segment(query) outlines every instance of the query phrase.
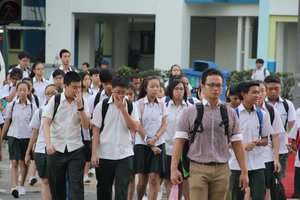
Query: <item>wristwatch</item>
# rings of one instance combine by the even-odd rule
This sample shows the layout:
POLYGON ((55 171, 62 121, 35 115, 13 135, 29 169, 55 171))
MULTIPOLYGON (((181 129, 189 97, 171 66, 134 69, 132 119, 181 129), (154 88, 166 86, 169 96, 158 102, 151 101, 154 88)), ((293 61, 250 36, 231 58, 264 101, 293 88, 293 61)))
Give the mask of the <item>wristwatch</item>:
POLYGON ((84 107, 82 107, 76 110, 80 111, 83 111, 84 109, 84 107))

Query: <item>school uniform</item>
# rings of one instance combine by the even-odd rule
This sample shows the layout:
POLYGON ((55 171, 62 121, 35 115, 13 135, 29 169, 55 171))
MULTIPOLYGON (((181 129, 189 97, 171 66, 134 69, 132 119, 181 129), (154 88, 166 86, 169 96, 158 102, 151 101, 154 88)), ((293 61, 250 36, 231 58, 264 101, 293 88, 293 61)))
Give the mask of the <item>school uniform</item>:
MULTIPOLYGON (((19 64, 15 67, 14 68, 18 68, 22 70, 23 74, 22 78, 23 77, 24 78, 28 78, 31 73, 31 71, 28 66, 24 69, 21 68, 19 64)), ((11 72, 13 68, 8 71, 10 72, 8 73, 12 73, 11 72)))
POLYGON ((42 106, 42 107, 36 110, 29 125, 32 129, 38 129, 38 135, 37 140, 35 145, 34 156, 35 161, 38 172, 40 178, 48 178, 47 168, 46 159, 46 154, 45 150, 46 146, 44 132, 43 133, 44 123, 44 118, 42 118, 42 116, 40 112, 44 112, 45 108, 45 106, 42 106))
POLYGON ((270 75, 269 69, 268 71, 265 67, 261 67, 260 69, 255 69, 252 74, 251 77, 252 80, 257 80, 264 81, 265 77, 268 77, 266 76, 270 75))
MULTIPOLYGON (((264 153, 262 154, 264 158, 266 168, 265 169, 265 178, 266 188, 269 189, 270 189, 272 181, 272 178, 274 170, 274 152, 272 138, 273 135, 277 135, 285 132, 284 128, 281 121, 280 115, 277 109, 275 107, 274 109, 274 119, 272 124, 273 132, 268 137, 268 145, 264 147, 263 148, 264 153)), ((262 107, 261 109, 265 111, 270 117, 269 112, 264 102, 262 107)))
MULTIPOLYGON (((281 167, 280 175, 283 179, 286 175, 287 159, 288 161, 289 152, 287 148, 286 144, 288 144, 288 136, 287 127, 283 127, 287 130, 279 135, 280 141, 279 156, 279 160, 281 167)), ((287 114, 285 109, 282 97, 279 97, 277 102, 274 105, 270 103, 270 105, 272 105, 279 111, 281 119, 283 126, 285 126, 286 120, 287 118, 288 122, 296 120, 296 112, 294 106, 292 102, 286 99, 289 109, 287 114)), ((266 98, 266 102, 270 102, 268 98, 266 98)))
MULTIPOLYGON (((133 167, 133 152, 131 140, 131 132, 127 125, 124 117, 122 113, 113 102, 113 97, 110 97, 108 101, 108 108, 105 116, 103 129, 100 134, 99 139, 99 143, 97 147, 97 154, 100 158, 99 162, 99 166, 96 170, 98 184, 97 185, 97 199, 111 199, 113 182, 115 181, 115 199, 127 199, 128 186, 133 167)), ((101 128, 102 122, 102 101, 95 108, 91 123, 95 125, 96 127, 101 128)), ((133 103, 133 109, 131 113, 131 117, 134 121, 139 122, 137 107, 133 103)), ((125 108, 128 108, 127 104, 125 108)))
MULTIPOLYGON (((74 71, 70 65, 66 71, 64 67, 65 66, 60 65, 58 69, 62 70, 62 72, 63 70, 65 74, 66 73, 70 71, 74 71)), ((54 80, 52 75, 54 71, 54 69, 51 73, 50 77, 49 78, 49 83, 52 84, 54 83, 54 80)))
POLYGON ((31 128, 30 130, 29 124, 33 114, 36 109, 35 105, 31 103, 28 99, 25 103, 26 104, 21 104, 19 99, 14 100, 16 101, 11 102, 7 105, 7 109, 5 115, 5 119, 7 119, 8 118, 12 120, 7 133, 9 148, 9 154, 10 160, 24 160, 31 133, 31 128), (13 110, 12 112, 12 108, 13 106, 13 110))
POLYGON ((33 80, 33 87, 35 91, 35 93, 38 97, 40 101, 40 105, 45 103, 45 88, 49 85, 49 81, 44 78, 41 79, 41 81, 37 81, 36 77, 34 77, 33 80))
MULTIPOLYGON (((97 93, 93 93, 93 95, 89 98, 88 103, 88 108, 91 115, 93 114, 95 107, 94 108, 94 103, 97 93)), ((100 96, 99 102, 98 103, 103 101, 104 99, 109 98, 106 94, 104 89, 103 91, 102 89, 100 96)))
MULTIPOLYGON (((265 152, 264 147, 260 146, 256 146, 250 151, 245 151, 245 155, 248 172, 249 180, 249 184, 251 192, 251 196, 253 200, 263 200, 266 192, 265 187, 265 176, 264 172, 265 166, 265 161, 263 155, 265 152)), ((253 109, 250 114, 246 109, 242 103, 238 108, 240 125, 241 127, 243 139, 243 143, 247 144, 253 141, 253 140, 257 140, 261 137, 268 137, 273 131, 270 121, 270 117, 265 111, 261 110, 262 114, 261 131, 261 136, 260 133, 260 122, 258 118, 258 114, 253 105, 253 109)), ((229 165, 232 172, 230 184, 230 189, 232 189, 232 200, 237 200, 244 199, 244 192, 240 190, 239 185, 239 177, 241 173, 240 168, 235 155, 233 155, 229 161, 229 165)))
MULTIPOLYGON (((162 150, 160 154, 155 155, 149 146, 148 146, 140 135, 141 134, 137 134, 135 138, 135 145, 134 149, 135 157, 134 156, 135 164, 134 169, 135 173, 149 174, 150 173, 165 173, 165 140, 163 136, 160 137, 158 141, 156 141, 155 146, 159 147, 162 150)), ((143 128, 147 133, 147 137, 152 138, 157 133, 161 126, 163 117, 167 117, 167 111, 164 102, 160 100, 156 99, 154 103, 150 103, 147 97, 145 97, 135 102, 138 109, 139 119, 143 128)))
POLYGON ((101 89, 99 85, 99 87, 95 87, 93 83, 92 82, 90 86, 90 90, 91 90, 93 94, 97 94, 101 89))
MULTIPOLYGON (((74 99, 70 104, 67 100, 64 93, 62 92, 59 105, 55 117, 53 118, 55 100, 55 96, 52 97, 45 108, 42 116, 46 118, 52 119, 50 127, 50 135, 51 143, 56 149, 55 153, 51 155, 47 155, 47 164, 49 176, 49 183, 52 196, 53 199, 66 199, 66 186, 65 182, 66 174, 68 174, 69 184, 69 197, 72 199, 84 199, 83 174, 84 174, 85 158, 83 150, 84 149, 81 134, 81 120, 76 101, 74 99)), ((84 111, 87 116, 90 116, 85 102, 84 107, 84 111)))
MULTIPOLYGON (((90 162, 91 160, 91 133, 89 128, 87 129, 85 129, 81 127, 82 141, 84 145, 84 150, 86 161, 86 162, 90 162)), ((90 97, 92 96, 92 92, 89 88, 89 92, 83 92, 82 94, 84 101, 84 102, 88 102, 90 97)))

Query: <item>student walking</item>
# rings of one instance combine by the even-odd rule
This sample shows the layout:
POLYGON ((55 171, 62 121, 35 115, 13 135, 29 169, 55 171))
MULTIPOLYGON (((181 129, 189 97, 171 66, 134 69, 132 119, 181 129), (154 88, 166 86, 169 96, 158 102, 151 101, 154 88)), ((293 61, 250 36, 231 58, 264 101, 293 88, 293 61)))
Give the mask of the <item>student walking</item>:
POLYGON ((89 129, 89 114, 86 103, 84 103, 81 92, 81 80, 80 75, 72 71, 66 74, 64 78, 64 92, 50 99, 49 103, 47 105, 43 114, 44 122, 44 131, 46 144, 47 156, 46 160, 48 169, 49 184, 53 200, 66 199, 66 175, 68 175, 68 184, 69 198, 73 200, 84 200, 84 192, 83 179, 85 162, 85 158, 83 150, 84 148, 81 135, 81 126, 85 129, 89 129))

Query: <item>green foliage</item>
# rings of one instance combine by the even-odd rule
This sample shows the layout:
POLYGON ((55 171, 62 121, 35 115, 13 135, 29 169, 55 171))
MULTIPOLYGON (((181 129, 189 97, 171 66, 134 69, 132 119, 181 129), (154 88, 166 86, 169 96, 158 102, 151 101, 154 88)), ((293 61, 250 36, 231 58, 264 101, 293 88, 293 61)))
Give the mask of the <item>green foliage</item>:
MULTIPOLYGON (((280 77, 281 81, 282 81, 281 88, 281 96, 292 101, 294 100, 294 95, 293 90, 294 92, 295 77, 293 73, 287 72, 278 72, 276 73, 272 73, 270 74, 275 74, 280 77)), ((244 81, 250 80, 253 70, 247 70, 243 71, 239 71, 241 72, 235 71, 231 72, 230 75, 227 80, 227 87, 231 85, 233 83, 238 83, 244 81)))
POLYGON ((124 75, 128 76, 132 74, 136 73, 131 67, 125 66, 124 65, 120 67, 115 71, 120 75, 124 75))

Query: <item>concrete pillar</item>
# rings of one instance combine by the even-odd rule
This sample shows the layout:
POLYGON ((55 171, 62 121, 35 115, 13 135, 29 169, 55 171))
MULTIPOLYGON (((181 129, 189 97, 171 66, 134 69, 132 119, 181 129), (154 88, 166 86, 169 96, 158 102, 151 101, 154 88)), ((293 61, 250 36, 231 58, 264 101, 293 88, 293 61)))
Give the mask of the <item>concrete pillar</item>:
POLYGON ((157 1, 156 23, 155 26, 155 58, 154 62, 155 68, 163 69, 168 70, 174 64, 178 64, 185 68, 189 68, 190 42, 191 17, 188 13, 188 5, 184 1, 180 0, 164 0, 162 1, 157 1))
POLYGON ((243 30, 243 17, 238 17, 237 32, 237 48, 236 55, 237 53, 236 58, 236 70, 239 71, 243 70, 242 65, 242 46, 243 30))
POLYGON ((45 54, 46 58, 46 63, 53 63, 60 50, 64 48, 69 50, 72 54, 71 63, 72 66, 74 62, 74 46, 75 28, 74 30, 75 24, 75 17, 72 11, 72 0, 63 0, 65 1, 57 0, 52 0, 50 1, 46 1, 46 11, 47 15, 46 20, 46 50, 45 54), (59 6, 59 11, 58 8, 58 4, 59 6))
MULTIPOLYGON (((265 62, 266 67, 267 67, 268 59, 268 54, 269 34, 269 21, 270 15, 269 17, 270 11, 270 0, 260 0, 259 3, 259 14, 258 33, 258 37, 257 54, 257 58, 262 58, 265 62)), ((271 66, 267 68, 271 69, 272 71, 277 69, 275 67, 275 66, 271 66)))
POLYGON ((79 47, 78 54, 78 66, 82 66, 80 65, 84 62, 89 62, 90 66, 94 67, 95 62, 95 20, 92 16, 88 15, 89 16, 80 19, 79 24, 79 42, 78 49, 79 47))
POLYGON ((251 29, 250 24, 250 17, 246 17, 245 24, 245 29, 244 44, 244 48, 243 63, 244 61, 243 68, 245 69, 247 68, 249 56, 250 54, 249 55, 250 49, 250 27, 251 29))
POLYGON ((128 61, 128 18, 124 16, 116 17, 114 18, 113 29, 113 48, 112 67, 114 68, 118 68, 123 65, 127 65, 128 61))

